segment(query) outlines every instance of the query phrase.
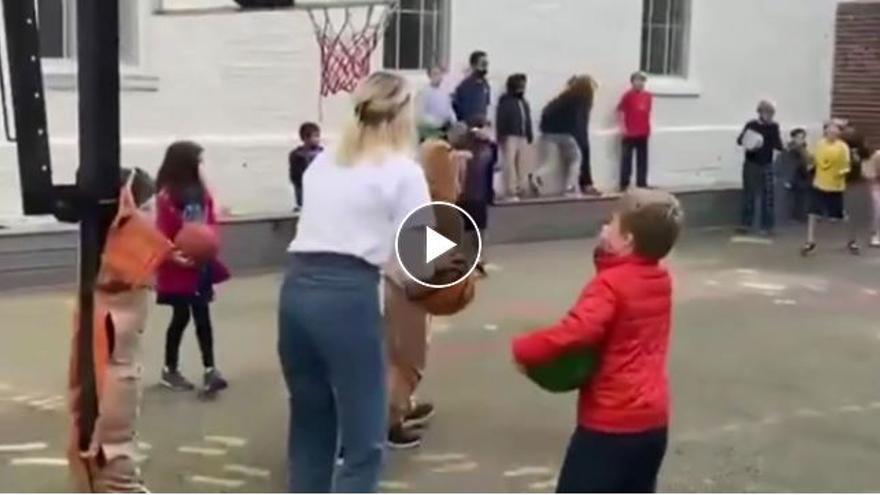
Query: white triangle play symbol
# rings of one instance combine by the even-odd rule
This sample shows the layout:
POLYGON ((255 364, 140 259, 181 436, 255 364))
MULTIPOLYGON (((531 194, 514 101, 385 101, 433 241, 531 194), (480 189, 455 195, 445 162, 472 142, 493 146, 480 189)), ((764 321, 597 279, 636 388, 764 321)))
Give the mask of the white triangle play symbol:
POLYGON ((458 246, 458 245, 447 238, 438 233, 430 227, 425 227, 426 241, 426 253, 425 264, 429 263, 458 246))

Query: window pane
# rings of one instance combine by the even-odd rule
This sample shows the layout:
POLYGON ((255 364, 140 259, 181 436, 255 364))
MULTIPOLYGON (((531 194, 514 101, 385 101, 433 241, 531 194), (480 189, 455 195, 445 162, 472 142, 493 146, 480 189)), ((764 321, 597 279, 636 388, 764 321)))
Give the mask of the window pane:
POLYGON ((656 74, 666 74, 666 68, 664 64, 667 48, 666 42, 667 34, 667 29, 660 27, 654 27, 650 29, 650 42, 651 46, 650 57, 648 61, 648 72, 656 74))
POLYGON ((383 64, 385 68, 392 69, 397 69, 398 67, 397 61, 398 37, 398 22, 399 14, 395 14, 390 20, 384 35, 383 52, 383 64))
POLYGON ((63 0, 38 0, 37 6, 38 10, 38 22, 41 56, 45 58, 65 58, 64 29, 64 9, 63 0))
POLYGON ((651 19, 651 24, 658 25, 666 23, 667 19, 667 15, 670 7, 670 2, 674 2, 676 0, 648 0, 648 3, 654 5, 649 12, 651 19))
POLYGON ((435 14, 427 14, 422 17, 422 68, 427 68, 435 65, 439 62, 437 50, 439 44, 437 37, 439 33, 437 23, 439 17, 435 14))
POLYGON ((646 27, 643 27, 642 31, 641 48, 640 66, 640 70, 647 72, 651 72, 650 68, 648 65, 648 59, 650 48, 649 42, 650 42, 648 34, 650 30, 646 27))
POLYGON ((401 12, 407 12, 416 13, 421 10, 421 4, 422 0, 401 0, 400 4, 400 8, 401 12))
POLYGON ((420 69, 421 40, 420 35, 420 17, 418 14, 406 13, 400 13, 400 52, 399 69, 420 69))
POLYGON ((135 0, 119 0, 120 36, 120 56, 122 61, 128 64, 136 64, 138 61, 138 43, 139 39, 138 26, 138 2, 135 0))
POLYGON ((682 27, 673 27, 671 33, 671 41, 668 74, 681 76, 685 75, 686 51, 686 30, 682 27))
POLYGON ((671 0, 672 4, 672 9, 670 19, 671 24, 675 26, 684 27, 687 21, 687 6, 689 2, 688 0, 671 0))

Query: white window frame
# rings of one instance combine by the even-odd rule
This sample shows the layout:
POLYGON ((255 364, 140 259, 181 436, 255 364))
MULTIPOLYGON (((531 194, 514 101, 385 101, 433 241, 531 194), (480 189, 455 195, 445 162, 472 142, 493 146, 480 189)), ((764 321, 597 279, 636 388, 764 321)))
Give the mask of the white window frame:
MULTIPOLYGON (((158 89, 158 77, 147 72, 145 60, 145 35, 146 23, 150 16, 151 10, 149 3, 141 0, 118 0, 122 2, 130 2, 136 6, 133 17, 120 16, 120 38, 128 36, 133 52, 121 58, 120 64, 121 76, 120 84, 123 91, 154 91, 158 89)), ((44 85, 51 90, 71 91, 76 89, 77 82, 76 45, 76 0, 62 0, 64 9, 63 27, 67 30, 63 35, 65 56, 61 58, 43 58, 44 85)))
POLYGON ((644 63, 640 63, 642 70, 650 74, 665 77, 680 78, 684 79, 688 77, 690 57, 690 40, 693 0, 663 0, 667 7, 664 21, 658 24, 653 22, 655 15, 654 9, 659 0, 643 0, 642 37, 640 48, 640 56, 644 63), (681 2, 684 15, 681 26, 681 34, 682 38, 680 46, 681 72, 671 72, 671 62, 673 46, 673 31, 676 26, 671 18, 674 2, 681 2), (663 67, 658 71, 650 67, 654 49, 652 31, 657 28, 664 29, 666 33, 664 47, 665 47, 663 67))
MULTIPOLYGON (((393 14, 387 29, 392 30, 392 23, 397 23, 397 40, 395 47, 397 51, 394 64, 390 66, 384 64, 385 52, 389 47, 383 44, 382 61, 384 69, 402 72, 421 72, 429 69, 431 65, 448 65, 450 50, 450 40, 451 0, 438 0, 438 7, 436 12, 432 12, 434 19, 434 26, 435 46, 439 52, 436 61, 424 60, 424 45, 420 46, 418 67, 401 67, 400 58, 400 47, 407 41, 401 39, 401 32, 399 26, 401 13, 415 14, 422 18, 430 11, 426 8, 426 0, 418 0, 421 6, 416 10, 408 9, 404 11, 402 5, 399 11, 393 14)), ((419 39, 424 40, 424 28, 423 23, 419 21, 419 39)))

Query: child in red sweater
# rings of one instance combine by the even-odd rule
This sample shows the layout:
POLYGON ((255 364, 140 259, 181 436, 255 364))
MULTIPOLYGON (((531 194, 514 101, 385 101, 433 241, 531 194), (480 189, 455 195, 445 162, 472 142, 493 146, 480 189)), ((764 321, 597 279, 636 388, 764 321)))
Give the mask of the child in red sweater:
POLYGON ((671 195, 661 191, 635 189, 622 198, 611 221, 603 228, 595 257, 597 272, 567 316, 557 324, 517 338, 513 343, 514 359, 521 370, 549 363, 578 349, 596 349, 599 353, 599 370, 579 389, 578 426, 569 445, 557 490, 561 493, 653 492, 666 449, 669 406, 666 364, 670 331, 672 286, 670 276, 660 261, 669 254, 676 242, 682 225, 683 213, 679 202, 671 195))

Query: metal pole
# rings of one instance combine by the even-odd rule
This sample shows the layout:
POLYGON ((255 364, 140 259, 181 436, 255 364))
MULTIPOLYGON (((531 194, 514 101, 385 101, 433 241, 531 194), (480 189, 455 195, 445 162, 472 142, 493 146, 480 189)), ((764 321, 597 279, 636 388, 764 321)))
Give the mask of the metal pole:
POLYGON ((82 219, 80 225, 79 308, 80 339, 77 343, 82 397, 79 430, 79 446, 83 451, 89 447, 98 411, 98 407, 93 349, 94 286, 107 231, 116 212, 120 178, 119 13, 118 0, 77 0, 77 30, 79 105, 79 138, 80 164, 77 174, 77 184, 83 199, 82 219))

